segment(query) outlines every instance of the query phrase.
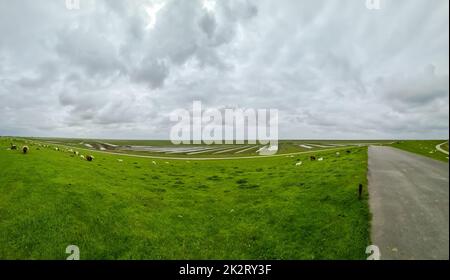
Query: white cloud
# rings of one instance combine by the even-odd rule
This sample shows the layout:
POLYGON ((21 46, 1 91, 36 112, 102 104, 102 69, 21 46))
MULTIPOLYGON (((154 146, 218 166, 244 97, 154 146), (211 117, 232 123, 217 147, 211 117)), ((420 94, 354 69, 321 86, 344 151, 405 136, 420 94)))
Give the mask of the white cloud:
POLYGON ((212 107, 275 108, 280 109, 280 136, 284 138, 447 138, 449 82, 448 63, 448 0, 385 0, 381 10, 367 10, 364 0, 335 1, 331 0, 306 1, 290 0, 275 1, 263 0, 185 1, 175 0, 159 1, 81 0, 81 10, 66 10, 64 1, 0 0, 0 130, 0 134, 13 134, 128 138, 132 137, 165 138, 170 131, 169 113, 176 108, 190 108, 194 99, 212 107))

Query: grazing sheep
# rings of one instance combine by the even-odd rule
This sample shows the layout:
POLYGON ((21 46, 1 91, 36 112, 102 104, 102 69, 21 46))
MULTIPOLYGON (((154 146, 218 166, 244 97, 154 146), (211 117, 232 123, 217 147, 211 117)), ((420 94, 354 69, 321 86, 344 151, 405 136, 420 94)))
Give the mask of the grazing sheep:
POLYGON ((86 158, 86 160, 90 162, 94 160, 94 156, 90 155, 87 155, 86 158))
POLYGON ((322 157, 317 160, 319 161, 323 161, 325 159, 322 157))
POLYGON ((78 156, 79 154, 79 152, 77 151, 73 153, 78 156))
POLYGON ((296 166, 301 166, 302 164, 301 160, 300 162, 298 162, 297 161, 296 166))
POLYGON ((84 155, 80 155, 80 158, 84 160, 85 159, 84 155))
POLYGON ((17 146, 15 145, 11 145, 11 150, 17 150, 17 146))
POLYGON ((313 161, 317 160, 316 159, 316 157, 314 156, 310 156, 310 160, 313 161))
POLYGON ((158 164, 154 161, 152 161, 153 166, 154 165, 156 165, 158 164))
POLYGON ((56 146, 55 151, 59 151, 59 147, 58 149, 56 146))
POLYGON ((29 147, 27 146, 23 146, 22 150, 23 154, 27 154, 28 150, 29 150, 29 147))

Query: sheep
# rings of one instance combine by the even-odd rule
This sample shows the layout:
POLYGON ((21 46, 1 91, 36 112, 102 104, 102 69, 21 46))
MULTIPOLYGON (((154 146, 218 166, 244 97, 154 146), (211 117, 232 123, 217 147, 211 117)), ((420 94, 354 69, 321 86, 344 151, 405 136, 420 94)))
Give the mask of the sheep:
POLYGON ((55 147, 55 151, 59 151, 59 148, 57 147, 55 147))
POLYGON ((85 158, 85 156, 84 155, 80 155, 80 158, 84 160, 85 158))
POLYGON ((316 157, 314 156, 310 156, 310 160, 313 161, 317 160, 316 159, 316 157))
POLYGON ((298 162, 297 161, 296 166, 301 166, 302 164, 301 160, 300 162, 298 162))
POLYGON ((323 161, 325 159, 322 157, 317 160, 319 161, 323 161))
POLYGON ((28 150, 29 150, 29 147, 27 146, 23 146, 22 150, 23 154, 27 154, 28 150))
POLYGON ((80 152, 76 151, 73 153, 77 156, 80 154, 78 153, 80 152))
POLYGON ((94 160, 94 156, 90 155, 87 155, 86 158, 86 160, 90 162, 94 160))
POLYGON ((123 162, 123 160, 121 159, 117 159, 118 162, 123 162))
POLYGON ((336 152, 336 155, 339 156, 340 156, 340 152, 336 152))
POLYGON ((153 166, 154 165, 156 165, 158 164, 154 161, 152 161, 153 166))
POLYGON ((17 150, 17 146, 12 144, 11 145, 11 150, 17 150))

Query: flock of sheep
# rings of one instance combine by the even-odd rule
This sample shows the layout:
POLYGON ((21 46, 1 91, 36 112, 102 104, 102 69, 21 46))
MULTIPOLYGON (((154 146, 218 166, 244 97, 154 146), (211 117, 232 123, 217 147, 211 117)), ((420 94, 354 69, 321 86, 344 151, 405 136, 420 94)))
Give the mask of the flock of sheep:
MULTIPOLYGON (((314 155, 311 155, 310 157, 310 161, 324 161, 324 158, 322 157, 318 158, 314 155)), ((304 163, 302 161, 298 160, 296 164, 296 166, 300 166, 304 163)), ((340 152, 336 152, 336 156, 340 157, 340 152)), ((347 150, 346 153, 349 154, 352 152, 349 150, 347 150)), ((291 157, 293 157, 292 155, 291 157)))
MULTIPOLYGON (((71 157, 75 157, 75 156, 79 157, 83 160, 85 160, 91 162, 95 159, 94 156, 90 155, 86 155, 86 156, 81 154, 77 151, 75 151, 72 149, 65 149, 64 152, 67 152, 71 154, 71 157)), ((30 149, 29 146, 25 145, 22 148, 22 153, 25 154, 29 153, 30 149)), ((315 158, 317 157, 313 155, 311 156, 310 157, 310 161, 322 161, 325 159, 323 158, 315 158)), ((12 143, 11 142, 11 146, 9 150, 18 150, 18 146, 12 143)), ((48 145, 38 144, 39 147, 36 148, 36 150, 40 150, 40 147, 46 148, 50 148, 50 146, 48 145)), ((296 166, 300 166, 304 163, 300 161, 296 162, 296 166)), ((59 147, 54 147, 55 151, 61 151, 59 147)), ((349 154, 352 152, 348 149, 345 153, 349 154)), ((340 155, 339 151, 335 154, 340 157, 340 155)), ((151 162, 155 165, 157 164, 155 161, 151 162)), ((121 162, 124 161, 120 159, 117 161, 121 162)), ((30 144, 34 146, 34 143, 30 144)))
MULTIPOLYGON (((95 159, 94 156, 90 155, 86 155, 86 156, 81 154, 77 151, 75 151, 71 149, 65 149, 64 151, 73 154, 70 156, 74 157, 75 156, 79 157, 78 156, 82 159, 90 162, 94 160, 95 159)), ((29 153, 30 149, 29 146, 25 145, 24 145, 21 150, 22 150, 22 153, 25 154, 29 153)), ((18 146, 12 143, 11 144, 10 150, 18 150, 18 146)), ((40 150, 40 147, 46 148, 50 148, 49 145, 46 145, 38 144, 39 147, 36 148, 36 150, 40 150)), ((56 147, 55 146, 55 151, 61 151, 60 148, 56 147)))

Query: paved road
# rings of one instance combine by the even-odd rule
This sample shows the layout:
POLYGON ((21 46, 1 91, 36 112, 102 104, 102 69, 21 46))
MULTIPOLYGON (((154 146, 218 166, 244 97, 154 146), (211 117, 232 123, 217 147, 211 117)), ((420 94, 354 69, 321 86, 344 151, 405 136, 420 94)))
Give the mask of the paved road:
POLYGON ((369 184, 370 206, 373 215, 372 224, 372 243, 380 248, 381 259, 449 259, 449 164, 389 147, 371 146, 369 150, 369 171, 368 176, 369 184))
POLYGON ((448 143, 448 141, 445 142, 440 144, 436 146, 436 149, 441 152, 447 155, 449 155, 449 152, 441 148, 441 146, 448 143))

